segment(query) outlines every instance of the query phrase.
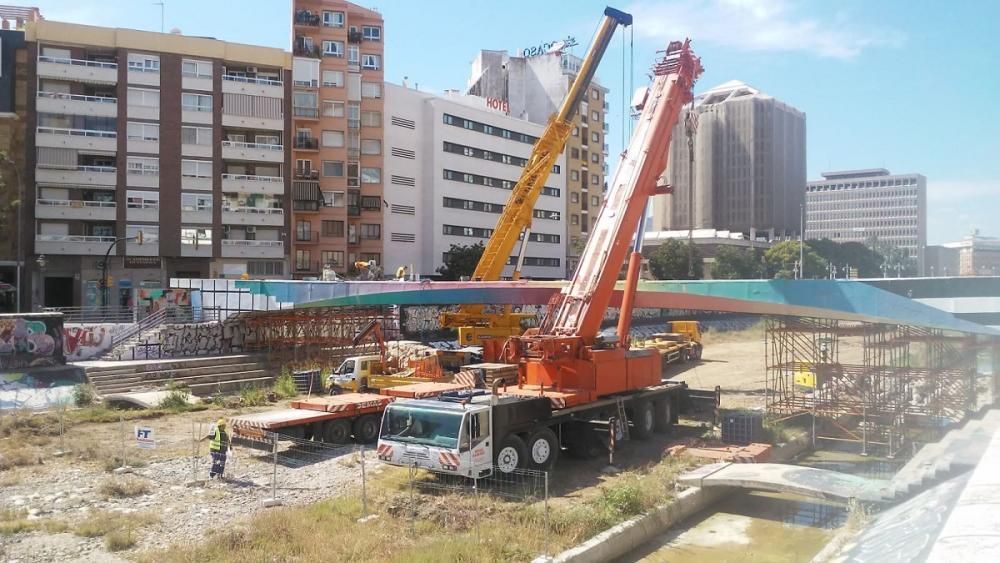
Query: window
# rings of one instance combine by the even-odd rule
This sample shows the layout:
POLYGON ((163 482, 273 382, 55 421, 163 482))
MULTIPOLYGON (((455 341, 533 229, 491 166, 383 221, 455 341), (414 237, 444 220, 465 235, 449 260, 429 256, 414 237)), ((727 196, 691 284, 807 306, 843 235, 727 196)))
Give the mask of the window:
MULTIPOLYGON (((315 108, 317 108, 317 103, 318 97, 316 92, 293 91, 293 108, 305 108, 312 109, 315 113, 315 108)), ((316 117, 314 112, 311 117, 316 117)))
POLYGON ((361 154, 370 155, 378 155, 382 153, 381 140, 373 139, 361 139, 361 154))
POLYGON ((571 224, 574 225, 578 225, 579 223, 579 216, 575 214, 571 214, 571 224))
POLYGON ((600 94, 599 90, 595 89, 594 88, 591 92, 591 98, 594 100, 599 100, 600 98, 600 94))
POLYGON ((183 211, 211 211, 213 199, 211 194, 207 194, 181 193, 181 206, 183 211))
POLYGON ((570 199, 571 203, 578 203, 579 201, 579 194, 573 191, 570 195, 570 199))
POLYGON ((159 234, 159 227, 155 225, 126 225, 126 238, 137 238, 140 231, 143 233, 143 243, 153 243, 158 242, 159 234))
POLYGON ((382 123, 382 114, 378 111, 361 111, 361 125, 365 127, 381 127, 382 123))
POLYGON ((596 174, 592 174, 591 177, 591 184, 595 186, 600 186, 601 184, 600 176, 596 174))
POLYGON ((580 155, 579 151, 580 150, 574 147, 575 148, 571 148, 571 157, 575 159, 578 159, 580 155))
POLYGON ((338 57, 344 57, 344 45, 342 41, 325 40, 322 42, 323 48, 323 54, 327 56, 338 57))
POLYGON ((358 45, 348 45, 347 51, 348 65, 358 65, 360 62, 360 51, 358 45))
POLYGON ((344 177, 344 161, 325 161, 322 162, 322 175, 325 177, 344 177))
POLYGON ((591 112, 591 118, 596 122, 600 120, 600 116, 599 112, 595 110, 591 112))
POLYGON ((307 221, 300 220, 296 222, 296 240, 301 241, 311 241, 311 223, 307 221))
POLYGON ((159 159, 152 157, 139 157, 129 156, 127 159, 127 174, 146 175, 157 175, 159 172, 159 159))
POLYGON ((363 239, 376 240, 381 239, 381 225, 377 224, 361 224, 361 238, 363 239))
POLYGON ((336 220, 322 220, 322 235, 328 237, 344 237, 344 221, 336 220))
POLYGON ((212 111, 212 96, 203 94, 182 93, 182 109, 187 111, 210 112, 212 111))
POLYGON ((323 191, 322 193, 324 201, 324 205, 327 207, 345 207, 345 192, 341 191, 323 191))
POLYGON ((361 183, 370 184, 381 184, 381 168, 361 167, 361 183))
POLYGON ((128 140, 150 141, 159 141, 159 124, 151 123, 127 122, 127 136, 128 140))
POLYGON ((271 278, 284 275, 284 262, 280 261, 248 260, 247 263, 247 271, 248 275, 257 276, 261 276, 271 278))
POLYGON ((143 107, 159 107, 159 91, 157 90, 134 88, 128 88, 127 93, 128 105, 143 107))
POLYGON ((324 70, 322 73, 322 86, 327 87, 344 87, 344 75, 343 71, 330 71, 324 70))
POLYGON ((591 155, 591 162, 595 163, 599 163, 600 158, 598 153, 594 151, 591 155))
POLYGON ((139 53, 128 53, 128 71, 151 72, 159 72, 160 66, 160 60, 158 56, 139 53))
POLYGON ((322 145, 325 147, 344 147, 345 139, 343 131, 322 131, 322 145))
POLYGON ((579 131, 578 127, 575 126, 572 128, 571 135, 575 137, 579 135, 579 131))
POLYGON ((596 195, 592 196, 591 197, 591 205, 596 207, 600 205, 600 197, 596 195))
POLYGON ((157 209, 159 206, 159 192, 145 191, 127 190, 127 209, 157 209))
POLYGON ((591 136, 591 140, 595 143, 600 143, 600 134, 597 132, 592 132, 591 136))
POLYGON ((345 103, 340 101, 335 101, 323 100, 322 115, 328 117, 345 117, 345 103))
POLYGON ((380 56, 373 54, 364 54, 362 57, 362 63, 361 65, 363 69, 376 70, 380 69, 380 56))
POLYGON ((362 26, 362 36, 363 40, 374 41, 381 41, 381 27, 377 26, 362 26))
POLYGON ((188 244, 197 246, 204 245, 211 245, 211 238, 212 234, 210 228, 184 227, 181 230, 181 244, 188 244))
POLYGON ((322 251, 321 257, 322 255, 323 266, 338 267, 342 267, 344 264, 344 251, 322 251))
POLYGON ((213 75, 213 64, 209 61, 204 61, 184 59, 182 62, 182 76, 197 78, 211 78, 213 75))
POLYGON ((212 144, 212 128, 185 126, 181 126, 181 132, 182 136, 181 138, 182 144, 209 146, 212 144))
POLYGON ((295 250, 295 266, 296 270, 302 270, 306 271, 310 270, 311 254, 309 250, 295 250))
POLYGON ((579 172, 576 170, 572 170, 570 175, 572 181, 578 181, 579 179, 579 172))
POLYGON ((212 161, 194 160, 186 160, 182 160, 181 172, 183 177, 196 177, 209 178, 212 174, 212 161))
POLYGON ((382 84, 375 82, 362 82, 361 87, 361 96, 365 98, 381 98, 382 84))
POLYGON ((331 27, 340 28, 344 27, 345 16, 344 12, 334 11, 325 11, 322 13, 323 25, 326 27, 331 27))

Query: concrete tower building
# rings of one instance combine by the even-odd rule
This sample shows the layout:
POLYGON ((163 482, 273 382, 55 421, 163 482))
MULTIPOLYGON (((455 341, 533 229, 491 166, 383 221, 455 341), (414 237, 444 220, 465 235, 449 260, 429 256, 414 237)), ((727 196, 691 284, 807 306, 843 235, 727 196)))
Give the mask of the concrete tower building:
POLYGON ((718 229, 770 237, 796 234, 800 229, 800 216, 806 178, 806 129, 804 113, 739 81, 729 81, 695 97, 693 110, 698 119, 694 137, 694 180, 692 186, 685 110, 673 134, 666 179, 674 188, 673 195, 654 197, 652 230, 718 229))

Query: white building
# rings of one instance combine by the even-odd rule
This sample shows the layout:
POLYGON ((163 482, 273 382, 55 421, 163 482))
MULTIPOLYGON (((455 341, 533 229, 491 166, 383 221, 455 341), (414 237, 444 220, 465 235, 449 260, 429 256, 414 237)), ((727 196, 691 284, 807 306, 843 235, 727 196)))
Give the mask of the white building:
MULTIPOLYGON (((487 241, 543 127, 484 107, 482 99, 451 92, 441 96, 387 83, 385 87, 385 106, 389 119, 385 130, 386 156, 384 176, 386 201, 384 224, 387 231, 384 262, 387 272, 393 272, 401 265, 412 265, 414 273, 423 276, 435 275, 451 245, 469 245, 487 241)), ((535 206, 535 215, 522 277, 539 279, 562 279, 565 274, 566 241, 565 210, 565 156, 561 156, 535 206)), ((512 252, 511 265, 520 251, 519 245, 512 252)))

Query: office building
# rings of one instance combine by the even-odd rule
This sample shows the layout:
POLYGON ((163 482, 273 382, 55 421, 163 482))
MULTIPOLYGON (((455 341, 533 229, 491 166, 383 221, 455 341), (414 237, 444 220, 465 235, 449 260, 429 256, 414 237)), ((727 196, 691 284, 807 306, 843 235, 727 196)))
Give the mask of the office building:
MULTIPOLYGON (((482 50, 474 60, 467 93, 484 99, 481 103, 484 107, 499 109, 514 117, 543 125, 556 113, 581 65, 581 59, 567 52, 569 46, 560 50, 529 56, 513 56, 505 51, 482 50)), ((609 126, 606 120, 609 107, 607 100, 608 89, 602 86, 595 78, 573 121, 572 133, 566 145, 566 237, 566 276, 572 275, 589 232, 603 203, 603 195, 606 186, 609 126)))
POLYGON ((287 196, 289 192, 291 153, 284 148, 292 123, 285 109, 291 90, 291 56, 283 50, 236 44, 206 38, 79 25, 41 20, 27 26, 29 115, 27 124, 28 168, 25 180, 31 232, 27 262, 33 266, 37 304, 48 306, 94 306, 104 303, 127 306, 133 289, 165 287, 169 277, 282 277, 287 275, 287 196))
POLYGON ((926 246, 926 178, 919 174, 892 174, 885 168, 822 173, 823 180, 809 182, 806 191, 806 239, 828 239, 838 242, 864 242, 877 239, 880 243, 903 249, 916 264, 919 273, 923 273, 923 251, 926 246))
MULTIPOLYGON (((942 244, 943 248, 957 254, 957 269, 953 267, 949 269, 950 275, 969 276, 995 276, 1000 275, 1000 238, 983 236, 977 230, 960 241, 942 244)), ((943 275, 944 270, 936 268, 936 275, 943 275)))
POLYGON ((672 194, 653 197, 652 230, 715 229, 743 233, 750 238, 778 238, 799 233, 801 208, 806 177, 806 117, 804 113, 739 81, 730 81, 696 96, 693 110, 697 118, 693 136, 693 180, 686 121, 689 110, 683 111, 673 133, 665 178, 674 190, 672 194))
MULTIPOLYGON (((436 275, 452 245, 464 246, 487 241, 493 230, 543 126, 508 116, 503 111, 487 109, 477 97, 460 95, 456 90, 439 96, 403 86, 386 84, 386 111, 388 118, 386 133, 386 230, 385 263, 388 273, 403 265, 412 266, 412 273, 422 276, 436 275)), ((534 216, 522 277, 540 279, 561 279, 565 274, 565 157, 561 155, 535 205, 534 216)), ((512 266, 521 247, 516 244, 508 263, 512 266)))
POLYGON ((319 277, 326 266, 341 274, 351 273, 356 261, 383 263, 382 207, 383 197, 383 20, 377 12, 341 0, 294 0, 293 5, 294 68, 293 117, 294 121, 293 244, 292 267, 295 278, 319 277))

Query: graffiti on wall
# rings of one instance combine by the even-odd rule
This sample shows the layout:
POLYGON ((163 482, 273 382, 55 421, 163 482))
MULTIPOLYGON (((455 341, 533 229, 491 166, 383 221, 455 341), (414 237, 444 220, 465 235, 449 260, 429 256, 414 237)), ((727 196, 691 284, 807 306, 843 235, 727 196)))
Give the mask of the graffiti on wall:
POLYGON ((133 325, 123 324, 101 323, 103 324, 71 325, 65 325, 63 332, 63 342, 64 354, 67 361, 80 361, 95 358, 112 347, 114 336, 133 325))
POLYGON ((137 302, 144 316, 154 313, 162 309, 168 309, 176 307, 191 307, 191 292, 187 289, 159 289, 141 288, 137 290, 137 302))
POLYGON ((12 370, 33 367, 62 365, 66 362, 63 353, 63 323, 61 315, 33 314, 13 315, 0 315, 0 370, 12 370))
POLYGON ((69 366, 55 367, 0 373, 0 409, 45 408, 71 401, 73 387, 85 383, 85 377, 81 369, 69 366))
POLYGON ((223 323, 212 322, 206 323, 164 324, 154 337, 136 344, 127 350, 121 350, 116 359, 130 360, 137 359, 160 359, 245 353, 251 348, 255 340, 253 332, 241 318, 223 323))

